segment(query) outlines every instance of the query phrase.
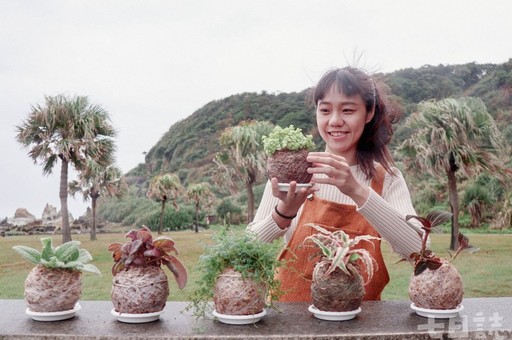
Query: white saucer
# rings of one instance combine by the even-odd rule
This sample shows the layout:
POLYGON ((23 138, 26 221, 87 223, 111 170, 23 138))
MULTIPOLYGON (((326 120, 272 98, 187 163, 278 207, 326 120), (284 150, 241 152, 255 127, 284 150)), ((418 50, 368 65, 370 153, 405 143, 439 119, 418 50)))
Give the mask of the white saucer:
MULTIPOLYGON (((279 191, 283 192, 287 192, 289 188, 290 184, 288 183, 278 183, 278 187, 279 191)), ((313 184, 311 183, 302 183, 304 184, 298 183, 296 186, 296 191, 300 190, 302 188, 308 188, 313 186, 313 184)))
POLYGON ((413 303, 411 303, 411 309, 413 309, 418 315, 426 317, 443 319, 449 318, 453 318, 458 316, 460 311, 464 309, 463 305, 459 305, 456 309, 443 310, 427 309, 418 307, 413 303))
POLYGON ((158 312, 146 313, 137 314, 125 313, 120 313, 115 310, 116 309, 111 309, 111 314, 116 317, 118 321, 126 323, 145 323, 154 321, 159 319, 160 316, 163 312, 163 310, 158 312))
POLYGON ((77 301, 74 308, 70 310, 54 312, 36 312, 32 311, 28 308, 25 310, 26 314, 30 316, 33 320, 40 321, 56 321, 65 320, 74 317, 77 311, 79 311, 81 308, 80 304, 77 301))
POLYGON ((310 305, 308 309, 311 313, 313 313, 316 318, 329 321, 344 321, 354 319, 357 314, 361 312, 361 308, 359 307, 358 309, 351 311, 344 312, 340 312, 322 311, 318 309, 313 305, 310 305))
POLYGON ((257 314, 249 315, 231 315, 223 314, 219 313, 214 310, 211 314, 215 317, 221 322, 226 324, 239 325, 253 324, 261 320, 267 313, 265 309, 263 311, 257 314))

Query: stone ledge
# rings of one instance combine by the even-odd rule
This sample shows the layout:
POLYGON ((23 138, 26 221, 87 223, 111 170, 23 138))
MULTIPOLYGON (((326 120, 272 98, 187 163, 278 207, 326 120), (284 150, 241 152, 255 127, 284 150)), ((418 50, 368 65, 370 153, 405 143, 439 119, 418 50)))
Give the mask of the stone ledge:
POLYGON ((277 303, 278 311, 272 310, 257 324, 239 326, 225 324, 205 318, 196 319, 189 311, 184 311, 187 302, 168 302, 164 312, 158 321, 140 324, 130 324, 119 322, 110 313, 112 306, 111 301, 80 301, 82 308, 73 319, 51 322, 35 321, 25 314, 25 304, 23 300, 0 299, 0 339, 99 339, 112 340, 131 339, 135 340, 150 339, 316 339, 324 340, 339 339, 383 339, 387 340, 408 339, 512 339, 512 296, 502 298, 469 298, 463 300, 464 309, 457 318, 447 320, 427 318, 417 315, 411 310, 409 301, 395 301, 363 302, 361 313, 353 320, 337 322, 316 319, 307 309, 308 303, 277 303))

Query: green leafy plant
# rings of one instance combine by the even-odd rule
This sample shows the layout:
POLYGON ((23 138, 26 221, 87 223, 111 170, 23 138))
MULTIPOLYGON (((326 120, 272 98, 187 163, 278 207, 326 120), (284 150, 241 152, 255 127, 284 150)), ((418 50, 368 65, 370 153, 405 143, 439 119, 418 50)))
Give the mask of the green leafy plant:
POLYGON ((80 248, 80 241, 72 241, 66 242, 57 247, 53 247, 52 242, 52 238, 42 238, 41 240, 43 247, 41 252, 33 248, 21 245, 12 247, 14 250, 27 260, 32 263, 37 265, 41 265, 49 269, 62 269, 91 272, 100 275, 102 274, 95 265, 88 263, 94 259, 87 250, 80 248))
POLYGON ((115 262, 112 268, 112 273, 114 276, 122 270, 132 267, 148 267, 152 266, 157 267, 164 265, 171 270, 181 290, 185 287, 187 280, 187 272, 184 266, 179 259, 171 253, 178 254, 174 241, 168 237, 162 236, 154 240, 150 230, 147 226, 143 226, 137 230, 133 230, 125 235, 132 240, 125 243, 113 243, 109 245, 108 250, 113 252, 112 256, 115 262))
POLYGON ((25 301, 29 310, 36 312, 55 312, 69 310, 75 308, 81 294, 82 283, 81 278, 82 272, 86 271, 101 275, 99 269, 95 266, 89 263, 93 259, 90 253, 84 249, 80 249, 80 241, 68 241, 57 247, 52 247, 52 238, 42 238, 41 240, 43 247, 41 251, 25 246, 14 246, 13 249, 20 254, 23 258, 36 265, 29 273, 24 283, 24 293, 25 301))
POLYGON ((215 244, 206 246, 205 250, 198 263, 198 269, 202 274, 196 283, 196 288, 191 297, 188 309, 193 308, 195 316, 203 316, 212 309, 211 303, 214 296, 214 288, 220 274, 227 269, 232 268, 241 274, 242 278, 252 280, 257 284, 263 285, 268 293, 266 306, 271 307, 281 294, 279 281, 275 279, 275 271, 281 264, 277 257, 282 246, 281 242, 266 243, 257 239, 250 234, 231 231, 226 228, 222 228, 212 236, 215 244))
POLYGON ((273 155, 276 151, 283 150, 287 150, 291 151, 304 149, 311 150, 315 147, 313 140, 312 135, 304 135, 301 128, 295 128, 292 124, 289 127, 283 128, 277 125, 268 136, 262 136, 264 150, 267 155, 273 155))
POLYGON ((311 241, 318 246, 321 251, 323 256, 318 264, 327 264, 328 268, 325 274, 327 276, 339 268, 348 275, 352 275, 347 268, 347 263, 355 264, 359 259, 367 269, 369 281, 373 275, 374 269, 374 260, 370 253, 365 249, 354 249, 353 247, 362 241, 380 240, 380 238, 368 235, 357 236, 352 238, 342 230, 331 232, 317 225, 309 223, 305 225, 317 229, 318 233, 307 237, 303 242, 311 241))

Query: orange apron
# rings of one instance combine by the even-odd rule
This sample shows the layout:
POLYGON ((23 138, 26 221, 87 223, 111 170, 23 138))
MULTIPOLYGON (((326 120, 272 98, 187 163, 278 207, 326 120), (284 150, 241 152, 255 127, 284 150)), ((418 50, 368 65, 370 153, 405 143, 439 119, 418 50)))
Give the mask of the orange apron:
MULTIPOLYGON (((352 237, 360 235, 368 235, 380 237, 378 233, 356 209, 355 205, 340 204, 313 196, 312 199, 306 200, 296 228, 290 239, 286 248, 281 252, 279 259, 285 261, 284 266, 280 267, 276 275, 281 283, 281 288, 284 293, 279 301, 292 302, 312 301, 310 290, 313 270, 316 263, 320 258, 319 248, 310 243, 303 243, 306 237, 318 233, 315 229, 304 224, 311 223, 317 224, 330 231, 341 229, 352 237)), ((374 274, 370 282, 365 285, 365 295, 363 300, 380 300, 382 291, 389 281, 389 275, 382 256, 380 239, 369 241, 362 241, 355 247, 367 249, 375 260, 377 265, 374 269, 374 274)), ((385 174, 384 168, 380 164, 377 168, 377 175, 372 178, 371 188, 380 195, 382 190, 385 174)), ((367 281, 366 269, 361 265, 363 280, 367 281)))

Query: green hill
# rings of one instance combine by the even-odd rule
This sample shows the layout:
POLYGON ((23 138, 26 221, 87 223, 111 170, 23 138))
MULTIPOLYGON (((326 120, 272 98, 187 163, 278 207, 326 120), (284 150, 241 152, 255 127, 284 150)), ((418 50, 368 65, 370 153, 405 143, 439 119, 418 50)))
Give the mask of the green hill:
MULTIPOLYGON (((142 197, 148 180, 157 174, 165 172, 176 172, 184 185, 205 181, 211 183, 211 172, 215 165, 212 160, 219 148, 218 137, 225 128, 236 125, 245 120, 266 120, 281 126, 293 125, 314 136, 316 144, 322 149, 322 143, 316 131, 314 108, 308 101, 309 88, 301 92, 287 93, 247 93, 235 94, 226 98, 212 101, 196 111, 186 118, 172 125, 157 143, 146 153, 145 162, 125 174, 132 185, 131 197, 142 197)), ((405 118, 414 111, 421 100, 463 96, 478 96, 484 101, 509 142, 512 142, 512 58, 508 62, 501 64, 477 64, 425 66, 416 69, 408 68, 385 74, 375 75, 388 85, 392 100, 400 103, 405 118)), ((392 146, 410 134, 398 122, 392 146)), ((104 217, 109 217, 108 209, 118 209, 119 205, 109 202, 100 210, 104 217)), ((132 218, 128 220, 132 222, 137 218, 132 218)))

